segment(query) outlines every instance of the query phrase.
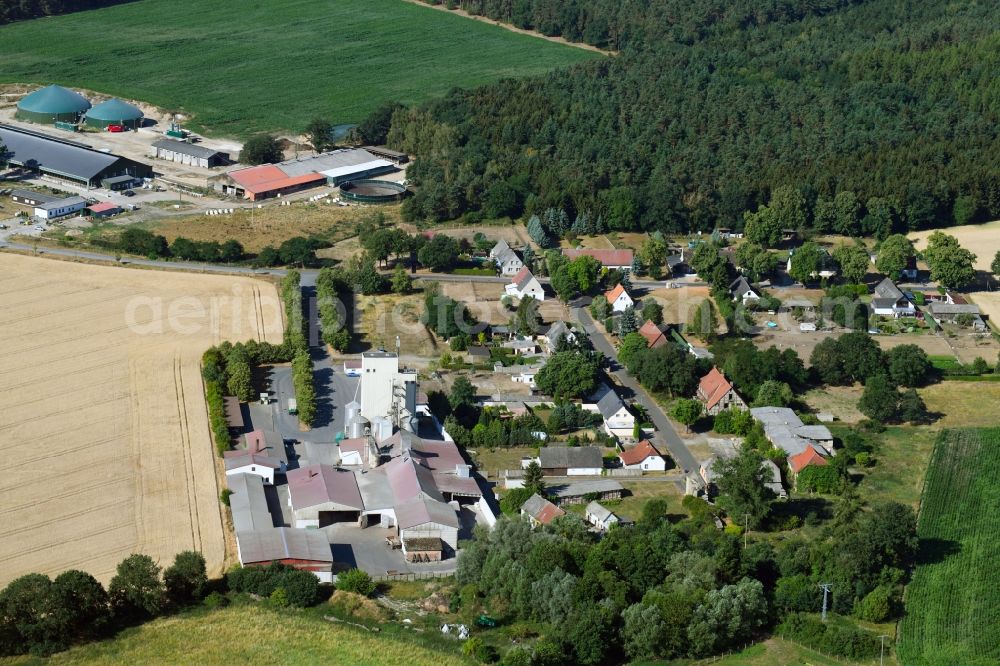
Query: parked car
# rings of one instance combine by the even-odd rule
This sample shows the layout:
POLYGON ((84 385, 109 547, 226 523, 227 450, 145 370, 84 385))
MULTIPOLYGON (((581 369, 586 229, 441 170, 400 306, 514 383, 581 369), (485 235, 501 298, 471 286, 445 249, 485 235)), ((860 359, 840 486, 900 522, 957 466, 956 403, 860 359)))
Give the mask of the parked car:
POLYGON ((34 228, 37 231, 45 231, 45 229, 43 226, 39 225, 35 225, 34 228))
POLYGON ((124 196, 129 197, 135 196, 136 193, 132 190, 131 189, 127 190, 124 190, 122 193, 124 196))
POLYGON ((120 133, 126 131, 126 129, 123 125, 117 124, 111 124, 107 126, 107 131, 113 133, 120 133))

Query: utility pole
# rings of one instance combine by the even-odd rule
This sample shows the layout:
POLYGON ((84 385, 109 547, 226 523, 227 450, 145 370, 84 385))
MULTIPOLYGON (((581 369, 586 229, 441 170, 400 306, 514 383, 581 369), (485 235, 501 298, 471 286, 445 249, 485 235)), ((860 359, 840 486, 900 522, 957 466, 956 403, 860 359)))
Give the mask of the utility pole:
POLYGON ((889 637, 886 635, 881 635, 879 636, 881 644, 880 653, 880 666, 884 666, 884 640, 889 637))
POLYGON ((748 535, 749 527, 748 529, 749 518, 749 514, 745 512, 745 520, 744 543, 744 550, 746 550, 748 546, 748 535))
POLYGON ((821 618, 824 623, 827 619, 828 597, 832 583, 822 583, 818 585, 823 591, 823 601, 821 618))

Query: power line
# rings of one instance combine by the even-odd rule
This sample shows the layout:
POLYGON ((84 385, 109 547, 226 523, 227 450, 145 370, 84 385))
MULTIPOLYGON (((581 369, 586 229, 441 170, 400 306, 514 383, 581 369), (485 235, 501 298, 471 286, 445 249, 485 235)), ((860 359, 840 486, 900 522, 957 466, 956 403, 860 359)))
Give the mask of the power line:
POLYGON ((823 591, 823 601, 821 618, 824 623, 827 619, 828 599, 828 595, 832 586, 832 583, 822 583, 818 585, 823 591))

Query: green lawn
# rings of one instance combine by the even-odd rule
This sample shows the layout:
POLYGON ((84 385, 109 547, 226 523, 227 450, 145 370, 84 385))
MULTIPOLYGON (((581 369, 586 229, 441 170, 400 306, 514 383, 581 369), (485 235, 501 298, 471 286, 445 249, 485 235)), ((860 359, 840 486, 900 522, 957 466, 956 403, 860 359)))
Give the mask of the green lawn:
POLYGON ((15 658, 4 662, 18 665, 49 664, 100 665, 123 664, 163 665, 172 664, 349 664, 353 666, 378 666, 389 664, 456 666, 475 663, 461 656, 459 646, 435 635, 416 633, 399 625, 383 625, 381 633, 372 633, 347 625, 325 621, 319 615, 327 609, 274 611, 257 605, 240 605, 210 612, 195 612, 160 619, 125 631, 112 639, 79 647, 44 660, 28 657, 15 658))
POLYGON ((900 627, 900 656, 903 663, 917 665, 945 664, 982 665, 1000 663, 1000 629, 996 623, 1000 613, 1000 596, 996 592, 996 563, 1000 558, 1000 514, 995 510, 1000 502, 1000 428, 945 430, 935 444, 922 497, 918 528, 920 551, 917 567, 905 595, 906 613, 900 627))
POLYGON ((3 59, 0 81, 74 86, 152 103, 170 111, 194 114, 189 127, 214 134, 244 136, 260 131, 301 131, 309 120, 321 114, 336 124, 357 122, 380 103, 390 100, 412 103, 439 96, 454 87, 470 87, 507 77, 531 75, 601 56, 399 0, 339 0, 327 3, 295 0, 236 3, 219 0, 144 0, 108 8, 0 26, 3 59))

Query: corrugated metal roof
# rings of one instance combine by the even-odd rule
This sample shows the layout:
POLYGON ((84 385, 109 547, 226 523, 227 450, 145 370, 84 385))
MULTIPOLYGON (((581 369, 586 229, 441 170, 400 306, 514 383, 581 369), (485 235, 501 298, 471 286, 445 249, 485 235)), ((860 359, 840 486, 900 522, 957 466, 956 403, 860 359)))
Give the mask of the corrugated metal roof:
POLYGON ((423 499, 418 499, 395 506, 396 521, 400 529, 408 529, 429 523, 433 523, 455 528, 459 528, 459 521, 457 515, 451 506, 439 501, 423 499))
POLYGON ((273 527, 273 522, 267 503, 262 478, 253 474, 242 473, 227 476, 227 483, 232 493, 229 500, 235 532, 264 529, 273 527))
POLYGON ((73 196, 42 203, 36 205, 35 208, 47 211, 66 207, 86 205, 86 201, 82 198, 78 196, 73 196))
POLYGON ((110 153, 105 153, 77 143, 64 141, 41 133, 30 132, 6 125, 0 125, 0 144, 7 146, 7 160, 20 165, 29 164, 36 168, 67 176, 89 181, 105 170, 124 158, 110 153))
POLYGON ((198 158, 208 159, 217 155, 229 155, 218 150, 196 145, 180 140, 166 138, 155 141, 152 146, 159 149, 166 150, 198 158))
POLYGON ((276 560, 293 559, 333 564, 331 547, 324 532, 317 530, 280 527, 247 531, 237 531, 236 535, 239 546, 241 564, 270 562, 276 560))
POLYGON ((603 468, 603 461, 600 448, 595 447, 544 447, 539 450, 539 463, 542 468, 603 468))
POLYGON ((333 503, 339 510, 363 510, 364 507, 354 472, 337 469, 327 465, 313 465, 288 471, 286 475, 292 507, 297 510, 333 503))
POLYGON ((287 176, 284 172, 275 165, 270 164, 231 171, 228 175, 231 179, 246 190, 255 194, 292 187, 303 184, 325 181, 324 177, 318 173, 312 172, 292 177, 287 176))
POLYGON ((350 168, 357 171, 359 166, 373 162, 381 162, 392 167, 392 163, 382 160, 362 149, 341 149, 313 156, 299 158, 278 163, 274 165, 287 176, 292 177, 320 173, 331 170, 350 168))

